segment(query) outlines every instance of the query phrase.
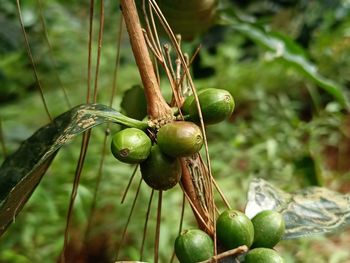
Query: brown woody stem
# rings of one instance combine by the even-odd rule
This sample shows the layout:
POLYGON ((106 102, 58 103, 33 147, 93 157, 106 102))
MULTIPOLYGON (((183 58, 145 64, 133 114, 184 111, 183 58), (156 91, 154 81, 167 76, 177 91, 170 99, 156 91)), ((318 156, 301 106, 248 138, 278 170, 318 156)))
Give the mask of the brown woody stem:
POLYGON ((234 249, 229 250, 219 254, 207 260, 199 262, 200 263, 211 263, 216 262, 221 259, 231 256, 236 256, 240 254, 246 253, 248 251, 248 247, 245 245, 241 246, 240 246, 234 249))
MULTIPOLYGON (((167 119, 173 115, 170 107, 163 98, 150 56, 141 26, 139 18, 134 0, 121 0, 120 3, 125 21, 130 40, 131 45, 144 87, 147 101, 147 109, 150 119, 167 119)), ((197 219, 199 226, 209 234, 213 236, 215 232, 210 221, 210 215, 203 210, 199 201, 192 181, 190 172, 186 166, 186 162, 183 158, 181 161, 183 174, 182 175, 182 184, 187 197, 190 199, 192 208, 197 219)))
POLYGON ((215 235, 214 234, 214 229, 213 229, 211 224, 209 224, 210 220, 208 214, 204 212, 197 195, 193 181, 191 177, 191 173, 187 165, 187 161, 189 161, 189 160, 185 158, 181 158, 180 160, 182 168, 182 174, 181 181, 183 188, 191 202, 192 209, 195 216, 198 224, 201 229, 206 232, 211 236, 215 235))
POLYGON ((160 119, 167 118, 172 115, 171 109, 162 96, 155 72, 153 66, 142 30, 136 6, 134 0, 121 0, 120 3, 125 22, 130 39, 130 41, 136 63, 138 67, 145 91, 147 102, 147 109, 150 119, 160 119))

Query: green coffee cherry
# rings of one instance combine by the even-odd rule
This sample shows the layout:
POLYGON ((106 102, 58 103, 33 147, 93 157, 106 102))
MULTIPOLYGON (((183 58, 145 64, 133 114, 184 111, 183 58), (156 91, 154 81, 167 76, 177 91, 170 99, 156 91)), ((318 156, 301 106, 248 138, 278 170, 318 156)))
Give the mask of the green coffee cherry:
POLYGON ((275 250, 267 248, 256 248, 251 250, 247 253, 243 262, 246 263, 285 263, 284 259, 278 254, 275 250))
POLYGON ((253 247, 260 247, 273 248, 282 238, 284 234, 285 229, 285 225, 283 217, 280 213, 272 210, 265 210, 255 215, 252 221, 254 228, 254 238, 253 247))
POLYGON ((254 238, 254 228, 252 223, 250 219, 243 213, 237 210, 225 210, 218 218, 216 224, 217 237, 221 244, 227 249, 232 249, 245 244, 248 248, 252 245, 254 238))
POLYGON ((111 146, 111 151, 115 158, 123 162, 132 164, 141 162, 147 159, 148 155, 150 154, 151 148, 151 141, 149 137, 142 131, 138 129, 134 128, 128 128, 123 130, 122 130, 115 134, 112 139, 111 146))
POLYGON ((191 122, 183 121, 177 121, 166 124, 160 128, 157 134, 157 143, 162 152, 168 155, 175 157, 182 157, 191 155, 198 152, 201 148, 203 144, 203 138, 201 130, 197 125, 191 122))
POLYGON ((148 158, 143 162, 140 165, 141 172, 143 180, 152 188, 156 190, 166 190, 171 188, 175 186, 179 181, 181 177, 181 166, 179 161, 177 158, 171 157, 162 153, 157 144, 151 147, 151 152, 148 158))
MULTIPOLYGON (((235 105, 234 100, 232 96, 228 91, 221 89, 216 89, 211 88, 203 90, 198 96, 198 99, 200 104, 203 118, 205 124, 208 125, 218 123, 224 120, 232 115, 235 105)), ((197 102, 193 99, 188 111, 189 111, 190 119, 197 122, 199 121, 199 115, 196 103, 197 102)))
POLYGON ((213 241, 209 235, 202 231, 198 229, 192 229, 190 230, 186 230, 177 237, 175 241, 175 253, 180 263, 194 263, 206 260, 210 258, 214 255, 214 246, 213 241))
MULTIPOLYGON (((192 93, 190 96, 186 97, 186 98, 181 108, 182 109, 182 113, 186 115, 187 114, 189 114, 191 105, 194 100, 194 96, 192 93)), ((209 88, 205 88, 207 89, 202 89, 195 91, 197 92, 197 96, 202 93, 209 88)))

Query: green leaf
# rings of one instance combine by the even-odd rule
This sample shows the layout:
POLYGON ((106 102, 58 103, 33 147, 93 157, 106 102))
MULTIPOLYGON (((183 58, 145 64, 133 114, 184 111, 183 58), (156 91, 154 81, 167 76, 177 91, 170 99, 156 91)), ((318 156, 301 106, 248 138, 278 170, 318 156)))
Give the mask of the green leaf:
POLYGON ((27 201, 50 165, 60 147, 69 142, 75 137, 83 132, 96 126, 108 122, 112 122, 141 129, 145 129, 148 127, 147 123, 139 121, 129 118, 106 106, 98 104, 88 104, 75 107, 54 119, 51 123, 41 128, 37 131, 29 138, 23 142, 19 149, 5 160, 0 168, 0 237, 11 222, 14 221, 16 216, 27 201))
POLYGON ((245 18, 239 17, 237 15, 231 8, 223 11, 220 17, 220 23, 230 26, 238 32, 244 35, 273 53, 273 59, 280 59, 288 65, 293 67, 303 74, 305 76, 334 97, 342 106, 349 110, 350 106, 349 100, 344 93, 344 88, 339 84, 334 81, 323 76, 318 72, 318 68, 306 56, 307 52, 292 39, 276 32, 271 32, 253 22, 245 18))
POLYGON ((248 201, 245 212, 250 219, 256 214, 264 210, 275 210, 283 214, 285 222, 286 228, 284 239, 291 239, 318 234, 329 233, 334 233, 345 227, 350 225, 350 195, 341 194, 322 187, 308 187, 300 190, 292 194, 287 193, 275 187, 262 179, 254 179, 250 185, 248 195, 248 201))

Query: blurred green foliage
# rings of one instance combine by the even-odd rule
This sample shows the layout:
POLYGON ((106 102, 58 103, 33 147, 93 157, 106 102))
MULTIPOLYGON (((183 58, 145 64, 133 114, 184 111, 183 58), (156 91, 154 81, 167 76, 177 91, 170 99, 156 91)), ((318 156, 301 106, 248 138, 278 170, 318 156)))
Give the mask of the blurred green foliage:
MULTIPOLYGON (((233 207, 242 209, 246 201, 246 193, 250 179, 256 176, 267 179, 283 189, 290 191, 315 183, 314 173, 310 172, 310 165, 301 165, 304 157, 311 162, 319 183, 332 189, 345 192, 349 190, 350 168, 347 162, 350 152, 349 115, 333 97, 280 60, 271 59, 271 52, 259 47, 243 34, 231 28, 217 26, 195 43, 184 43, 184 49, 190 53, 200 40, 203 44, 199 57, 192 70, 197 73, 196 88, 218 87, 228 89, 233 95, 237 104, 234 115, 228 121, 208 128, 208 141, 214 176, 233 207)), ((71 105, 85 102, 87 75, 88 19, 89 5, 82 1, 27 1, 21 1, 24 21, 50 112, 55 116, 67 109, 60 83, 66 88, 71 105), (45 20, 47 32, 45 33, 40 17, 40 7, 45 20), (45 35, 47 34, 52 49, 46 44, 45 35)), ((343 85, 346 97, 349 91, 350 53, 350 6, 348 1, 287 1, 252 1, 231 1, 230 5, 248 17, 254 17, 257 23, 287 36, 297 42, 323 75, 343 85)), ((134 167, 116 161, 109 152, 110 135, 108 139, 102 178, 97 198, 97 207, 91 237, 84 248, 83 241, 102 153, 105 128, 100 127, 93 130, 77 198, 74 207, 73 226, 70 232, 71 242, 69 247, 72 258, 83 248, 83 256, 89 256, 91 262, 111 262, 128 216, 139 178, 138 173, 124 204, 119 203, 134 167)), ((46 175, 28 203, 0 241, 0 262, 55 262, 62 248, 67 209, 81 143, 78 139, 60 151, 46 175)), ((15 3, 4 0, 0 7, 0 58, 0 118, 3 130, 3 141, 9 154, 24 140, 48 121, 44 112, 20 31, 15 3)), ((350 256, 348 248, 349 232, 345 231, 336 236, 310 238, 283 242, 278 247, 288 262, 321 262, 344 263, 350 256)), ((115 61, 117 32, 121 14, 115 1, 105 1, 105 29, 100 71, 98 103, 109 104, 115 61)), ((168 262, 171 256, 173 245, 178 229, 182 199, 181 189, 177 187, 164 193, 160 249, 160 262, 168 262)), ((138 260, 150 190, 143 184, 119 258, 138 260)), ((124 91, 141 82, 128 42, 128 37, 124 33, 121 46, 121 66, 118 75, 117 95, 113 103, 114 108, 118 109, 124 91)), ((153 262, 153 245, 155 233, 156 208, 155 193, 143 259, 153 262)), ((93 71, 95 67, 99 15, 97 2, 94 19, 93 71)), ((184 228, 195 227, 195 220, 187 204, 185 213, 184 228)), ((163 78, 164 93, 169 98, 170 90, 163 78)), ((119 130, 120 126, 111 126, 111 134, 119 130)), ((223 205, 217 195, 219 209, 224 209, 223 205)), ((4 152, 0 151, 0 160, 5 158, 4 152)))

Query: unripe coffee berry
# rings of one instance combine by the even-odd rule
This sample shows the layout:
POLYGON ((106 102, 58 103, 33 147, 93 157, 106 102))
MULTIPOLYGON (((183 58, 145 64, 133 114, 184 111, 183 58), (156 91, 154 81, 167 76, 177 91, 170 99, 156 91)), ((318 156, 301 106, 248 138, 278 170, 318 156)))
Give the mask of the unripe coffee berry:
POLYGON ((284 220, 282 215, 276 211, 270 210, 266 210, 259 213, 252 218, 252 222, 254 227, 254 238, 253 247, 260 247, 273 248, 282 238, 284 234, 285 229, 285 225, 284 220))
POLYGON ((203 138, 201 130, 197 125, 191 122, 183 121, 177 121, 168 123, 160 128, 157 134, 157 143, 162 151, 168 155, 175 157, 182 157, 191 155, 198 152, 201 148, 203 144, 203 138))
POLYGON ((148 155, 150 154, 151 146, 151 141, 149 137, 141 130, 134 128, 129 128, 122 130, 115 134, 112 139, 111 146, 111 151, 115 158, 123 162, 132 164, 141 162, 147 159, 148 155))
POLYGON ((210 258, 214 255, 214 246, 213 241, 209 235, 202 231, 198 229, 189 229, 191 230, 186 230, 179 235, 176 239, 175 244, 175 253, 180 263, 194 263, 206 260, 210 258))
POLYGON ((148 158, 143 162, 140 165, 141 172, 143 180, 152 188, 156 190, 166 190, 171 188, 175 186, 179 181, 181 177, 182 172, 180 163, 178 159, 164 154, 159 148, 157 144, 151 147, 151 152, 148 158))
POLYGON ((227 249, 232 249, 245 244, 248 248, 252 245, 254 238, 254 228, 252 223, 250 219, 243 213, 237 210, 225 210, 218 218, 216 224, 217 237, 221 244, 227 249))
POLYGON ((246 263, 285 263, 284 259, 278 254, 275 250, 267 248, 256 248, 251 250, 247 253, 243 262, 246 263))

